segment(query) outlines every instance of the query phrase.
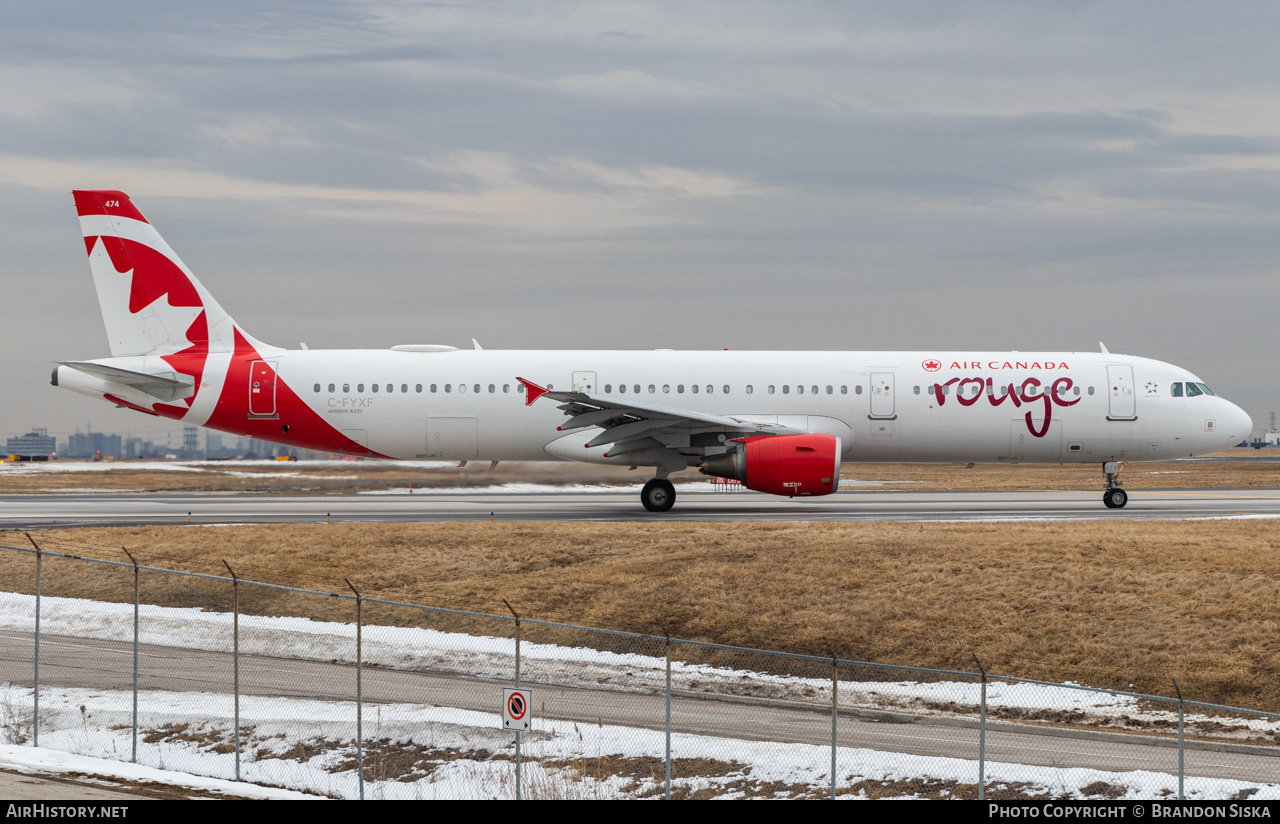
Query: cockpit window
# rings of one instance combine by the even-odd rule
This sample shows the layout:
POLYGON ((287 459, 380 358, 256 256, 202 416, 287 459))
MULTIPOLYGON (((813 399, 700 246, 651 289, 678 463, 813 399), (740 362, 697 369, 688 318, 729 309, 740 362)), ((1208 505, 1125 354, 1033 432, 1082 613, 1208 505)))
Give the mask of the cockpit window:
POLYGON ((1204 394, 1198 384, 1188 381, 1186 384, 1186 392, 1187 398, 1204 394))
POLYGON ((1183 384, 1180 382, 1176 382, 1171 385, 1171 397, 1183 397, 1183 384))
POLYGON ((1215 394, 1206 384, 1202 383, 1195 384, 1206 394, 1211 396, 1215 394))

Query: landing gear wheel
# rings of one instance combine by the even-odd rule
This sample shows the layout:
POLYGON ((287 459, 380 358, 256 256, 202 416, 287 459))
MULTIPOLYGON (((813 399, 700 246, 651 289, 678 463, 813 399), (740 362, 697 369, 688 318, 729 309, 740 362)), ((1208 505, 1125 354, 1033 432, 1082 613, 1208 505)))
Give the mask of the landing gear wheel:
POLYGON ((1104 504, 1109 508, 1122 508, 1127 504, 1128 498, 1127 492, 1120 488, 1114 488, 1104 492, 1104 504))
POLYGON ((641 495, 643 505, 649 512, 664 512, 671 509, 675 501, 676 495, 674 487, 670 482, 664 479, 652 479, 645 484, 642 490, 641 495))

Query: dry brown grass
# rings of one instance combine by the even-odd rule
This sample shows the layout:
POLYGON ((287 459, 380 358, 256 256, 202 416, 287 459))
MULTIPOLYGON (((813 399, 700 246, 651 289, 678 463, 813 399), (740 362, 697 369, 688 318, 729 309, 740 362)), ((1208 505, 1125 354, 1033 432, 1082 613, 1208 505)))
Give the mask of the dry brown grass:
MULTIPOLYGON (((383 461, 335 461, 322 464, 282 462, 273 465, 212 462, 200 465, 200 471, 136 470, 124 461, 105 471, 85 467, 85 471, 64 471, 70 462, 62 463, 63 471, 49 472, 0 463, 0 494, 41 493, 94 489, 149 491, 210 491, 273 494, 300 492, 345 493, 374 489, 402 488, 412 484, 415 489, 478 487, 510 483, 638 485, 651 476, 651 471, 567 463, 504 463, 491 473, 486 462, 471 462, 465 467, 424 468, 383 461), (253 473, 253 477, 237 477, 234 473, 253 473)), ((845 479, 899 482, 927 489, 973 490, 1103 489, 1099 464, 1084 465, 1035 464, 845 464, 840 475, 845 479)), ((1130 463, 1123 475, 1126 485, 1134 489, 1171 488, 1280 488, 1280 450, 1268 451, 1237 449, 1218 454, 1250 459, 1238 462, 1176 462, 1130 463)), ((673 480, 708 480, 694 469, 673 475, 673 480)))
MULTIPOLYGON (((35 533, 45 549, 124 559, 114 548, 126 544, 143 563, 223 575, 223 557, 244 577, 339 592, 347 575, 371 597, 504 614, 503 597, 527 616, 646 633, 662 626, 678 637, 821 654, 828 636, 842 656, 880 662, 969 669, 975 652, 993 672, 1169 694, 1174 675, 1189 698, 1280 710, 1280 536, 1273 521, 1261 521, 978 524, 900 523, 496 523, 272 525, 207 528, 165 527, 66 530, 35 533)), ((131 601, 132 574, 78 562, 48 559, 43 586, 46 594, 131 601)), ((351 603, 246 587, 240 599, 245 611, 352 621, 351 603)), ((142 596, 148 603, 230 609, 230 587, 149 573, 142 596)), ((30 555, 0 552, 0 577, 6 589, 32 591, 34 562, 30 555)), ((494 624, 450 617, 433 623, 443 629, 494 632, 494 624)), ((370 620, 417 623, 424 615, 405 612, 370 620)), ((20 534, 0 533, 0 543, 26 543, 20 534)))

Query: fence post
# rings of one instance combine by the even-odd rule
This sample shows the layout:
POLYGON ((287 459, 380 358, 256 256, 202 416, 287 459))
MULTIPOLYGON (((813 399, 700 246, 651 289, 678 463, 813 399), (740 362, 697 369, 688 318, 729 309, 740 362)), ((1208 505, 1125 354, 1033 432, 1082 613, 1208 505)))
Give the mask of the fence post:
POLYGON ((348 578, 343 577, 346 583, 356 595, 357 629, 356 669, 357 679, 356 689, 357 695, 357 755, 359 799, 364 801, 364 780, 362 733, 362 596, 351 583, 348 578))
POLYGON ((672 748, 671 744, 672 714, 672 690, 671 667, 670 636, 664 629, 665 637, 665 789, 665 800, 671 800, 672 771, 672 748))
POLYGON ((234 723, 235 779, 238 783, 241 779, 240 716, 239 669, 238 642, 238 577, 224 558, 223 562, 233 579, 233 661, 234 683, 234 723))
POLYGON ((836 800, 837 776, 837 741, 838 719, 838 678, 837 659, 833 647, 824 635, 822 639, 832 659, 832 716, 831 739, 831 777, 830 800, 836 800))
POLYGON ((42 551, 29 534, 25 533, 28 539, 36 549, 36 590, 35 613, 33 696, 33 747, 39 747, 39 673, 40 651, 41 583, 42 551))
POLYGON ((979 758, 978 800, 985 800, 985 746, 987 677, 985 669, 975 654, 971 652, 981 674, 980 703, 980 723, 979 758))
POLYGON ((1183 699, 1176 678, 1172 678, 1178 701, 1178 800, 1184 800, 1184 709, 1183 699))
MULTIPOLYGON (((520 659, 521 623, 520 616, 504 597, 503 602, 515 618, 515 688, 520 688, 520 659)), ((522 732, 517 729, 515 747, 515 766, 516 800, 522 800, 521 753, 522 732)))
POLYGON ((131 755, 131 763, 137 763, 137 737, 139 637, 140 574, 137 561, 126 548, 122 549, 133 565, 134 570, 135 596, 133 630, 133 661, 131 755))

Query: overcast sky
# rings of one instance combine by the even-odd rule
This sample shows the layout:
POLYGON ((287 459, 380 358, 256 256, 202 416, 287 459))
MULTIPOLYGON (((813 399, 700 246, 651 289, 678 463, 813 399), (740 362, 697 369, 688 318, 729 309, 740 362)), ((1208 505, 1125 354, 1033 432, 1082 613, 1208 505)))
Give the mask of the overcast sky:
POLYGON ((154 434, 181 428, 48 386, 52 361, 109 355, 69 190, 122 188, 238 321, 257 337, 282 346, 381 348, 403 343, 483 344, 488 348, 667 348, 1096 351, 1097 345, 1184 365, 1263 424, 1280 403, 1275 352, 1280 256, 1280 6, 1267 3, 837 3, 301 2, 291 3, 53 2, 5 4, 0 16, 0 358, 0 436, 42 425, 62 435, 79 428, 154 434))

